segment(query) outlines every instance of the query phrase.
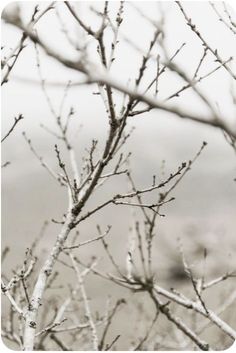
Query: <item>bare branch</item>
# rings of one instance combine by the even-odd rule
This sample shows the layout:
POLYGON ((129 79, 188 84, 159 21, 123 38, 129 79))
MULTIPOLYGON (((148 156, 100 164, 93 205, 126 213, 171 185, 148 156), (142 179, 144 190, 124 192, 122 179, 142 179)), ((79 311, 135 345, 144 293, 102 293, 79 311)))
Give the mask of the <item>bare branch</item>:
POLYGON ((18 114, 20 115, 16 118, 15 116, 15 120, 12 126, 7 133, 1 140, 1 143, 11 134, 18 122, 24 118, 22 114, 18 114))
POLYGON ((191 18, 187 16, 187 15, 183 7, 179 1, 176 1, 176 3, 181 11, 188 25, 191 29, 198 37, 202 43, 204 47, 208 49, 216 58, 218 62, 222 64, 223 66, 228 72, 232 77, 234 79, 236 79, 236 75, 234 74, 230 68, 224 61, 218 53, 218 51, 216 48, 215 50, 210 46, 209 45, 203 37, 198 29, 197 29, 195 24, 193 24, 191 18))

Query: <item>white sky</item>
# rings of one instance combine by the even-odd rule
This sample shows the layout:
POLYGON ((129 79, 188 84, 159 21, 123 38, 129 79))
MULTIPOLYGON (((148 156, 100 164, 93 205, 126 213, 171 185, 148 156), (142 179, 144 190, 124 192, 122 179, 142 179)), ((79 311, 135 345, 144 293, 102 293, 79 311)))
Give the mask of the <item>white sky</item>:
MULTIPOLYGON (((234 154, 224 140, 222 133, 212 128, 186 121, 182 121, 166 113, 154 111, 149 114, 138 117, 129 123, 137 128, 127 146, 133 153, 132 165, 137 182, 141 185, 150 182, 151 175, 159 171, 161 160, 166 159, 167 170, 177 166, 181 161, 191 159, 205 139, 209 144, 207 150, 177 193, 180 196, 178 206, 171 211, 176 222, 182 225, 184 218, 202 217, 210 222, 216 217, 218 221, 215 227, 225 222, 229 233, 233 232, 233 220, 232 216, 235 212, 235 186, 232 181, 236 171, 234 154)), ((25 130, 40 154, 54 167, 56 163, 53 147, 55 141, 39 127, 40 122, 52 127, 54 123, 39 84, 28 84, 15 80, 14 77, 24 77, 38 81, 34 47, 29 43, 17 62, 9 82, 2 88, 2 125, 3 133, 10 126, 14 116, 22 113, 25 119, 19 123, 14 133, 3 146, 3 162, 8 159, 13 163, 3 171, 3 178, 5 227, 13 244, 16 230, 21 229, 22 234, 29 234, 39 228, 45 217, 60 217, 61 205, 57 201, 58 209, 52 211, 53 187, 49 177, 32 155, 20 133, 25 130), (31 205, 32 216, 27 217, 27 205, 31 205), (9 218, 10 213, 17 221, 12 223, 9 218)), ((78 137, 76 147, 79 158, 90 143, 91 138, 102 138, 106 131, 106 117, 103 104, 99 96, 93 96, 91 92, 96 91, 96 87, 82 86, 71 89, 68 96, 65 111, 72 103, 76 112, 74 124, 75 132, 79 124, 83 123, 84 127, 78 137)), ((176 59, 177 63, 192 75, 202 54, 202 46, 186 24, 175 3, 165 2, 162 7, 166 14, 166 40, 169 53, 173 54, 182 43, 186 41, 186 46, 176 59)), ((235 38, 218 20, 207 2, 184 2, 185 9, 213 47, 217 47, 220 54, 225 59, 235 54, 235 38)), ((232 122, 236 114, 229 95, 230 75, 222 69, 199 85, 213 103, 217 103, 224 117, 232 122)), ((153 33, 152 26, 142 19, 132 6, 125 4, 126 15, 120 31, 145 51, 153 33)), ((117 57, 111 73, 126 84, 129 77, 136 77, 142 57, 126 43, 120 43, 117 49, 117 57)), ((59 30, 56 16, 51 11, 37 26, 39 35, 57 50, 69 56, 74 55, 64 36, 59 30)), ((82 76, 66 68, 41 53, 43 76, 49 81, 58 81, 66 83, 68 79, 80 80, 82 76)), ((186 91, 182 96, 174 101, 192 111, 205 114, 206 110, 190 91, 186 91)), ((164 98, 182 86, 182 82, 173 75, 168 74, 160 80, 160 95, 164 98)), ((8 25, 2 25, 2 44, 11 47, 19 40, 20 32, 8 25)), ((83 41, 83 36, 78 30, 75 23, 61 2, 59 10, 73 37, 83 41)), ((149 17, 159 20, 157 2, 137 2, 136 5, 149 17)), ((63 87, 57 88, 50 87, 48 91, 57 110, 63 94, 63 87)), ((31 15, 36 2, 20 2, 22 14, 26 21, 31 15)), ((77 7, 87 23, 95 24, 94 16, 86 10, 85 3, 78 3, 77 7)), ((201 73, 204 74, 213 67, 210 55, 207 64, 201 73)), ((112 1, 111 8, 117 9, 117 3, 112 1)), ((49 3, 40 2, 41 9, 49 3)), ((93 4, 100 7, 99 1, 93 4)), ((57 194, 56 200, 61 200, 57 194)))

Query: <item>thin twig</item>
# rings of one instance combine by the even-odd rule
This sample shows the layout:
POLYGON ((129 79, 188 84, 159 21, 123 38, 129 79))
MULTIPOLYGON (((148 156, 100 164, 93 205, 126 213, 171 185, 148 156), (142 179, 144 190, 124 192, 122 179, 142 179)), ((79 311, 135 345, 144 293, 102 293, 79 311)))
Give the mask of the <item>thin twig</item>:
POLYGON ((1 140, 1 143, 11 134, 18 122, 24 118, 22 114, 18 114, 20 115, 16 118, 15 116, 15 120, 12 126, 8 132, 6 134, 1 140))

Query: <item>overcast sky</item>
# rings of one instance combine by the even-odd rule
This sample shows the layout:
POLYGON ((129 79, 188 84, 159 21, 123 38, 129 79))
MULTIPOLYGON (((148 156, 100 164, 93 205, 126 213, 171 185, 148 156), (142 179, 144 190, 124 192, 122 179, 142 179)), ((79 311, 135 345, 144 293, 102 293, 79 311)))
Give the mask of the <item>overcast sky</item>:
MULTIPOLYGON (((173 224, 179 225, 181 233, 185 223, 203 220, 209 234, 214 234, 220 226, 231 238, 235 230, 233 216, 236 210, 234 177, 236 172, 234 152, 225 141, 222 133, 213 128, 187 121, 183 121, 169 114, 154 111, 150 113, 136 118, 129 123, 136 129, 126 148, 133 152, 132 166, 134 175, 139 185, 149 183, 153 173, 159 173, 162 160, 166 161, 166 173, 183 161, 192 158, 204 139, 209 145, 190 174, 176 192, 177 206, 168 208, 173 220, 165 226, 169 233, 174 232, 173 224)), ((11 164, 2 172, 3 188, 3 239, 6 243, 6 233, 11 245, 15 242, 16 232, 20 232, 20 237, 29 239, 39 228, 45 218, 59 217, 64 210, 63 203, 64 195, 59 193, 54 183, 35 159, 22 137, 22 131, 26 131, 40 154, 44 156, 53 167, 56 163, 53 147, 55 140, 40 127, 40 122, 54 129, 54 122, 41 89, 36 64, 36 56, 34 47, 29 41, 14 69, 9 82, 2 88, 2 132, 8 129, 14 116, 22 113, 25 119, 19 123, 14 133, 5 143, 2 148, 2 161, 10 160, 11 164)), ((135 2, 135 7, 131 4, 125 3, 125 18, 122 24, 116 58, 112 70, 112 75, 126 84, 129 78, 135 78, 142 58, 140 52, 145 51, 153 35, 154 29, 144 16, 159 22, 163 10, 165 22, 165 36, 167 51, 171 56, 182 44, 187 43, 175 60, 191 76, 197 66, 203 51, 202 46, 195 34, 191 32, 175 3, 135 2), (128 44, 127 39, 131 40, 133 45, 128 44), (136 7, 145 15, 141 16, 136 7)), ((65 112, 72 104, 76 112, 74 124, 75 132, 80 124, 84 125, 79 133, 75 147, 80 158, 91 139, 96 137, 102 141, 106 131, 106 116, 101 98, 92 94, 97 88, 93 86, 77 86, 70 89, 65 107, 65 112)), ((235 54, 235 37, 218 19, 208 2, 184 2, 184 8, 210 44, 226 59, 235 54)), ((229 91, 232 81, 225 69, 221 69, 198 86, 218 108, 225 119, 232 123, 235 116, 235 111, 229 91)), ((75 58, 78 54, 73 50, 60 29, 57 17, 52 10, 37 25, 38 34, 54 49, 71 58, 75 58)), ((39 51, 43 75, 48 82, 59 82, 64 86, 69 80, 78 81, 84 79, 81 75, 65 68, 39 51)), ((62 2, 57 4, 58 11, 72 38, 82 45, 87 43, 92 60, 96 61, 93 46, 78 28, 62 2)), ((207 110, 197 98, 188 90, 172 102, 195 112, 206 114, 207 110)), ((167 72, 160 81, 160 100, 173 93, 184 84, 174 75, 167 72)), ((87 23, 96 29, 97 17, 89 7, 101 8, 102 2, 87 2, 73 4, 87 23)), ((2 42, 6 52, 20 39, 20 32, 11 26, 2 24, 2 42)), ((64 87, 49 86, 48 91, 56 112, 59 108, 64 87)), ((19 2, 23 20, 27 23, 37 2, 19 2)), ((217 65, 210 54, 202 70, 203 75, 217 65)), ((117 10, 118 2, 111 2, 109 6, 111 13, 117 10)), ((117 181, 115 188, 124 186, 124 182, 117 181)), ((48 2, 40 2, 40 8, 46 7, 48 2)), ((149 74, 147 81, 153 77, 149 74)), ((127 220, 124 227, 130 222, 127 220)), ((26 246, 23 240, 22 247, 26 246)))

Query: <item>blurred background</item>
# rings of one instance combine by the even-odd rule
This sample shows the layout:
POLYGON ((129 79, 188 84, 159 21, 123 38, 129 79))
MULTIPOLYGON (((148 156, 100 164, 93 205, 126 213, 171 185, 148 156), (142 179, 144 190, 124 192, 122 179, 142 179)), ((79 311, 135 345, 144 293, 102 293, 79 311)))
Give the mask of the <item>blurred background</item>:
MULTIPOLYGON (((235 237, 236 185, 234 180, 236 176, 236 153, 227 143, 221 130, 176 117, 168 113, 153 110, 148 113, 129 119, 128 128, 134 131, 124 147, 124 152, 131 152, 130 166, 137 188, 144 188, 151 184, 154 173, 161 182, 183 162, 193 158, 205 140, 208 144, 192 169, 172 193, 176 200, 162 208, 166 217, 158 219, 155 246, 155 264, 158 278, 165 286, 184 286, 186 282, 177 248, 177 238, 181 239, 190 262, 200 262, 205 247, 208 251, 207 264, 207 275, 209 279, 222 274, 235 266, 235 237)), ((43 261, 47 251, 53 243, 60 226, 51 222, 51 218, 61 220, 67 208, 67 194, 42 167, 30 150, 22 135, 24 130, 36 150, 54 170, 59 171, 54 149, 55 143, 59 144, 65 164, 68 157, 61 143, 39 125, 43 124, 55 132, 57 127, 42 90, 39 79, 34 45, 27 40, 27 45, 20 56, 9 79, 2 89, 2 135, 8 130, 16 116, 20 113, 24 116, 8 139, 2 144, 2 164, 9 160, 11 164, 2 170, 2 248, 9 246, 10 250, 2 269, 10 276, 12 269, 21 264, 26 249, 38 234, 45 220, 50 222, 39 246, 39 262, 43 261)), ((170 56, 185 42, 184 47, 176 57, 175 62, 192 77, 203 52, 202 44, 187 25, 175 2, 144 2, 125 3, 124 20, 121 26, 115 60, 111 71, 112 75, 125 84, 137 77, 142 58, 153 36, 154 28, 148 18, 163 26, 167 51, 170 56)), ((96 86, 77 85, 70 88, 64 106, 63 115, 73 106, 75 112, 71 122, 71 136, 74 142, 78 165, 82 166, 82 159, 93 138, 98 140, 98 152, 102 150, 108 129, 107 118, 101 97, 93 93, 97 91, 96 86)), ((127 235, 134 224, 133 212, 137 220, 142 221, 140 211, 113 205, 104 209, 81 224, 79 239, 83 241, 97 235, 96 224, 103 229, 109 224, 113 225, 108 240, 117 261, 124 267, 123 258, 127 251, 127 235)), ((55 11, 48 12, 37 24, 37 32, 49 45, 66 56, 74 59, 79 55, 70 44, 62 30, 63 22, 72 39, 80 45, 86 44, 93 61, 97 60, 92 40, 80 30, 62 2, 57 2, 55 11)), ((211 46, 216 49, 225 60, 235 54, 235 36, 220 22, 208 2, 184 2, 184 8, 211 46)), ((233 86, 232 79, 223 68, 199 83, 199 87, 229 124, 235 127, 235 108, 231 93, 233 86)), ((39 50, 42 74, 45 79, 46 87, 55 111, 59 110, 67 81, 77 82, 83 79, 82 75, 64 67, 39 50)), ((86 207, 86 211, 117 194, 127 191, 129 187, 125 175, 112 178, 92 196, 86 207)), ((88 282, 88 290, 98 307, 104 306, 108 292, 113 297, 124 295, 122 290, 98 279, 88 282)), ((189 88, 169 102, 206 116, 208 110, 189 88)), ((102 10, 103 2, 86 2, 72 3, 80 15, 93 28, 97 28, 99 21, 94 9, 102 10)), ((159 81, 159 99, 164 99, 182 87, 184 83, 174 74, 167 70, 159 81)), ((5 55, 19 41, 21 34, 15 27, 2 23, 2 43, 5 55)), ((80 258, 86 261, 93 255, 101 258, 99 266, 104 269, 108 264, 101 245, 96 243, 78 250, 80 258)), ((18 3, 25 23, 29 21, 37 2, 22 2, 18 3)), ((125 337, 118 346, 120 350, 125 349, 130 332, 121 315, 115 330, 122 330, 125 337)), ((217 66, 209 53, 201 70, 202 76, 217 66)), ((120 2, 113 1, 108 3, 111 17, 116 14, 120 2)), ((74 275, 58 263, 66 281, 70 282, 74 275)), ((144 83, 150 82, 154 63, 151 60, 144 83)), ((118 108, 122 100, 121 93, 114 93, 118 108)), ((131 305, 145 304, 145 300, 137 298, 131 305)), ((211 304, 217 306, 220 298, 216 297, 211 304)), ((40 10, 50 3, 40 2, 40 10)), ((142 317, 149 314, 142 309, 139 313, 142 317)), ((163 56, 163 52, 157 48, 155 53, 163 56)), ((145 320, 137 330, 142 331, 145 320)), ((221 3, 217 3, 218 8, 222 11, 221 3)), ((134 313, 131 306, 128 310, 134 313)))

